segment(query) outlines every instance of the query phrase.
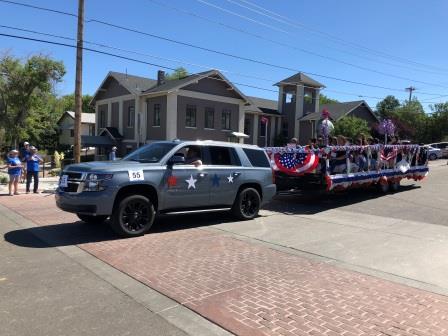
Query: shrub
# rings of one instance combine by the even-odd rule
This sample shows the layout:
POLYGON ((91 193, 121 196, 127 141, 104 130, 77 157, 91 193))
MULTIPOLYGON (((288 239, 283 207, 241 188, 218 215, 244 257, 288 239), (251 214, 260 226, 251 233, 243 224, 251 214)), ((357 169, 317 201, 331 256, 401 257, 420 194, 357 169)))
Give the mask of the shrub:
POLYGON ((53 168, 55 169, 51 169, 48 173, 48 176, 53 176, 51 177, 58 176, 59 176, 61 171, 61 168, 53 168))
POLYGON ((8 175, 2 174, 0 174, 0 184, 4 184, 9 182, 9 178, 8 175))

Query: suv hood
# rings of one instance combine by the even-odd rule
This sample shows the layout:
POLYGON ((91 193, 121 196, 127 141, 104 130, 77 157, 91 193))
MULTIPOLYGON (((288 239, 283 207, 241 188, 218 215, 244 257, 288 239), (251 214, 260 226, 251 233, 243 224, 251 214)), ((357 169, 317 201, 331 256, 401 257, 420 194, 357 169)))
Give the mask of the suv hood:
POLYGON ((112 172, 121 171, 129 169, 141 169, 146 168, 149 166, 161 166, 157 163, 142 163, 135 161, 122 161, 118 160, 116 161, 97 161, 75 164, 71 164, 64 168, 64 171, 81 172, 112 172))

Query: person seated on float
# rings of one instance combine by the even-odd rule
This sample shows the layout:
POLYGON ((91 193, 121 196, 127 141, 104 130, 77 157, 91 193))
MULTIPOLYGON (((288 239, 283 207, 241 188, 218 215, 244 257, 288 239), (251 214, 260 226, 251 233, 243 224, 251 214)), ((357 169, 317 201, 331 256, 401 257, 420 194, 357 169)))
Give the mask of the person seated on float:
MULTIPOLYGON (((367 151, 368 150, 364 149, 362 150, 356 151, 354 155, 354 160, 358 167, 359 172, 368 170, 367 169, 367 151)), ((366 136, 362 134, 357 137, 356 141, 356 145, 359 146, 365 146, 367 145, 366 136)))
POLYGON ((196 167, 200 166, 203 164, 201 159, 200 150, 200 149, 194 146, 188 148, 187 153, 185 157, 185 164, 193 165, 196 167))
POLYGON ((316 138, 310 138, 308 144, 306 145, 306 149, 308 149, 313 150, 318 148, 317 146, 317 142, 316 138))
MULTIPOLYGON (((378 157, 378 153, 377 151, 370 148, 370 170, 377 170, 378 157)), ((380 139, 376 138, 369 137, 367 140, 367 144, 370 146, 376 145, 379 144, 379 140, 380 139)))
POLYGON ((299 149, 303 148, 298 144, 298 139, 296 138, 291 138, 286 146, 289 149, 299 149))
POLYGON ((320 148, 324 148, 326 146, 324 142, 324 140, 321 136, 317 138, 317 147, 320 148))
POLYGON ((337 137, 334 136, 330 138, 329 141, 329 145, 332 146, 337 146, 337 137))
MULTIPOLYGON (((398 151, 394 149, 389 147, 390 148, 384 148, 383 152, 383 156, 386 158, 390 158, 386 161, 383 160, 385 168, 394 168, 395 160, 397 157, 398 151)), ((388 145, 398 145, 398 141, 396 136, 390 136, 388 145)))
MULTIPOLYGON (((346 157, 347 151, 342 149, 331 153, 332 158, 330 161, 330 166, 332 174, 344 173, 345 172, 347 167, 346 162, 346 157)), ((347 139, 343 136, 338 134, 337 139, 337 146, 345 146, 347 142, 347 139)))

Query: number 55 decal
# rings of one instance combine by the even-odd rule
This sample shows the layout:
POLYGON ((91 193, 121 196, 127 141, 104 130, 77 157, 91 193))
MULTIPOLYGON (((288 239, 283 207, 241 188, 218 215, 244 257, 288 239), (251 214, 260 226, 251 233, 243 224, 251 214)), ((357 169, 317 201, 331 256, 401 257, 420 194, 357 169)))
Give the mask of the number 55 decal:
POLYGON ((128 173, 130 182, 131 181, 140 181, 144 180, 144 175, 143 170, 129 170, 128 173))

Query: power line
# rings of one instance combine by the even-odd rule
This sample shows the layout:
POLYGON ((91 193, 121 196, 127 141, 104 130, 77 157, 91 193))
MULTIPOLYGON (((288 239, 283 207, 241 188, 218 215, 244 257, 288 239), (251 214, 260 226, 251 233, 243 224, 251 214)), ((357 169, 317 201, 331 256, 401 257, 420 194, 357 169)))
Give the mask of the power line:
MULTIPOLYGON (((328 56, 317 53, 303 48, 293 47, 295 49, 308 54, 342 64, 366 71, 376 73, 388 77, 409 81, 412 81, 418 83, 425 84, 429 86, 434 86, 444 88, 448 88, 444 85, 426 82, 396 75, 372 69, 341 60, 328 56)), ((205 0, 195 0, 201 3, 227 13, 261 25, 289 35, 291 35, 291 33, 259 21, 240 14, 219 6, 211 3, 205 0)), ((226 0, 233 3, 235 3, 231 0, 226 0)))
MULTIPOLYGON (((278 65, 263 61, 241 56, 196 45, 149 33, 138 30, 95 19, 90 19, 85 22, 92 22, 130 32, 150 37, 168 42, 193 48, 200 50, 225 56, 232 58, 254 63, 274 68, 297 72, 301 72, 313 76, 329 79, 352 84, 382 89, 392 91, 403 92, 403 89, 393 88, 350 80, 335 77, 301 70, 284 66, 278 65)), ((45 8, 7 0, 0 0, 2 2, 13 4, 40 10, 54 12, 54 13, 77 17, 75 14, 45 8)), ((436 95, 440 95, 438 94, 421 92, 421 94, 436 95)))
MULTIPOLYGON (((188 65, 205 69, 209 70, 211 69, 215 69, 221 72, 249 78, 254 79, 266 81, 270 83, 276 82, 275 79, 257 76, 250 75, 219 68, 213 66, 194 63, 189 62, 177 59, 163 57, 151 54, 125 49, 104 44, 105 43, 100 43, 84 40, 84 43, 100 47, 118 51, 128 53, 144 56, 167 61, 172 62, 188 65)), ((76 39, 70 37, 53 34, 22 28, 5 25, 0 25, 0 28, 3 28, 45 36, 50 37, 72 41, 76 41, 76 39)), ((361 97, 369 98, 382 99, 383 98, 369 96, 360 94, 343 92, 328 89, 324 89, 331 92, 341 93, 354 96, 361 97)), ((282 84, 287 84, 296 85, 296 83, 289 82, 285 81, 278 81, 282 84)), ((310 88, 314 89, 315 87, 305 85, 301 85, 305 88, 310 88)))
MULTIPOLYGON (((148 1, 162 7, 168 8, 168 9, 206 21, 240 33, 248 35, 256 38, 262 40, 284 47, 289 48, 294 50, 303 51, 302 49, 290 44, 284 43, 277 40, 271 39, 265 36, 254 33, 219 21, 208 18, 190 11, 186 10, 164 3, 154 0, 146 0, 148 1)), ((400 64, 396 64, 374 59, 370 57, 358 55, 353 53, 346 50, 333 47, 329 47, 335 50, 357 57, 378 63, 413 70, 432 74, 441 75, 440 72, 426 70, 414 68, 400 64)))
MULTIPOLYGON (((274 17, 281 18, 280 22, 287 24, 296 28, 304 29, 325 37, 331 40, 336 41, 345 45, 349 45, 368 52, 377 54, 381 57, 391 58, 412 64, 441 71, 446 71, 447 73, 448 69, 441 68, 433 65, 429 65, 421 63, 401 57, 392 55, 384 52, 375 50, 350 41, 345 40, 341 38, 311 27, 282 15, 247 0, 239 0, 239 1, 259 9, 272 15, 263 14, 257 11, 256 12, 262 15, 272 18, 274 17)), ((254 10, 244 6, 245 8, 255 12, 254 10)), ((242 7, 244 7, 240 4, 236 4, 242 7)), ((228 0, 226 1, 232 2, 232 0, 228 0)))

